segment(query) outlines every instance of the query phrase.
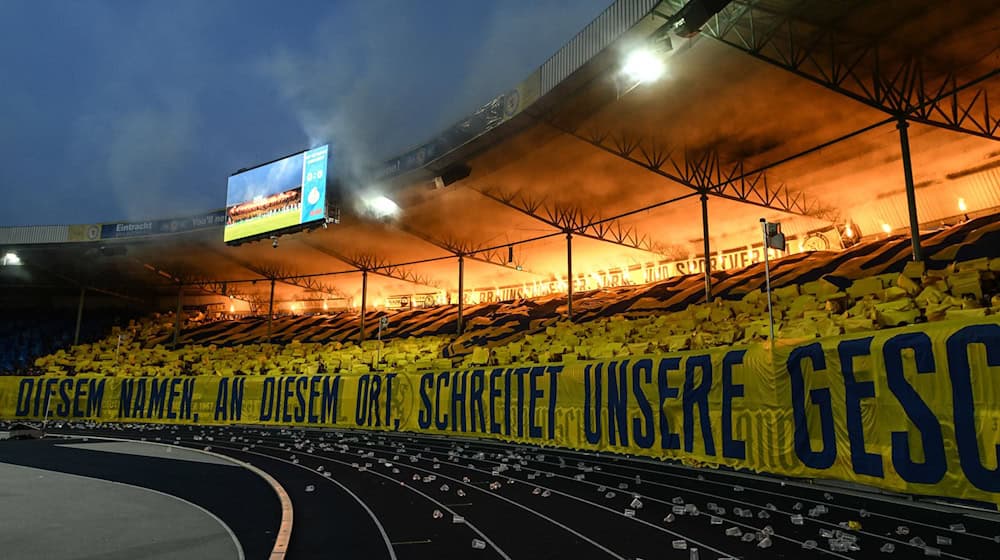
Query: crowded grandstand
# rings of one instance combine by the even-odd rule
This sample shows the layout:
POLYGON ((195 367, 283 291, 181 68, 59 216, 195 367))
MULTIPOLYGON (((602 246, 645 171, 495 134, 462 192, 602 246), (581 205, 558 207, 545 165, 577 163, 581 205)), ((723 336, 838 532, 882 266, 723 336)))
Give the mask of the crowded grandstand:
POLYGON ((116 481, 181 497, 208 511, 231 536, 205 537, 220 557, 313 558, 338 546, 355 558, 651 558, 915 557, 992 558, 1000 553, 1000 383, 1000 157, 997 115, 1000 10, 989 1, 962 4, 618 0, 526 80, 435 138, 371 170, 364 185, 328 181, 326 147, 294 160, 295 189, 231 197, 227 208, 177 220, 0 229, 0 310, 0 421, 38 424, 52 437, 0 448, 0 462, 116 481), (168 451, 189 458, 171 483, 168 451), (233 507, 222 495, 246 490, 247 508, 233 507), (295 216, 269 228, 259 224, 284 213, 295 216), (302 195, 326 181, 328 194, 302 195))

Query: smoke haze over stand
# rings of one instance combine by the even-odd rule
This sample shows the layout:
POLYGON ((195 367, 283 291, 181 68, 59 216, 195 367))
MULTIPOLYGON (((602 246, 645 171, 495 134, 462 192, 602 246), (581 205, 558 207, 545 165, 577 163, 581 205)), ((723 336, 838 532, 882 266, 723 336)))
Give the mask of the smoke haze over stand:
POLYGON ((133 220, 199 213, 224 206, 226 177, 237 170, 329 141, 334 163, 350 171, 368 160, 379 161, 427 139, 523 79, 604 9, 609 0, 556 0, 479 3, 300 2, 292 9, 265 2, 80 3, 12 1, 0 5, 0 56, 6 76, 0 94, 0 150, 6 155, 0 168, 0 188, 6 201, 0 208, 0 226, 133 220))

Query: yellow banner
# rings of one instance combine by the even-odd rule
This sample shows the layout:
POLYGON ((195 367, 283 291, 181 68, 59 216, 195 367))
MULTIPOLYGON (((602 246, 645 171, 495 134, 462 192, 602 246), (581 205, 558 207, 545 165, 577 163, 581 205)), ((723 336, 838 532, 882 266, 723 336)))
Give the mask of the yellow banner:
POLYGON ((579 363, 486 368, 412 374, 394 373, 265 377, 0 377, 0 419, 85 419, 101 421, 342 427, 476 436, 519 442, 687 460, 791 476, 840 479, 899 491, 1000 502, 1000 320, 989 317, 973 322, 936 323, 886 331, 780 344, 773 352, 761 345, 579 363))

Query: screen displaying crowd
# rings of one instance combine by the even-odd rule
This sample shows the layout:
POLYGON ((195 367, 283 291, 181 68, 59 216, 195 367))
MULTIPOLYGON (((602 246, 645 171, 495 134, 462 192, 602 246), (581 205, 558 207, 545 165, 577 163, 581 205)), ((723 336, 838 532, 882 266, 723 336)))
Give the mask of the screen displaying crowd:
POLYGON ((231 176, 228 181, 226 210, 227 216, 224 231, 224 241, 229 242, 267 234, 326 218, 326 183, 328 159, 328 146, 324 146, 290 156, 231 176))
POLYGON ((301 206, 301 187, 273 195, 261 200, 256 200, 237 204, 227 209, 227 226, 258 218, 285 212, 298 211, 301 206))

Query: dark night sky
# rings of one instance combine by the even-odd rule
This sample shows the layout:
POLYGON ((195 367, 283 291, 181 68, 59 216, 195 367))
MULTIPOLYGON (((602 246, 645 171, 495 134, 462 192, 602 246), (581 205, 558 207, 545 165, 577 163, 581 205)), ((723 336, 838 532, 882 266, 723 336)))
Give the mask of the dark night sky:
POLYGON ((0 225, 87 223, 189 215, 224 206, 226 178, 233 171, 329 141, 345 166, 367 159, 383 160, 427 139, 498 94, 512 88, 601 12, 611 0, 498 0, 292 1, 208 0, 138 1, 2 0, 0 8, 0 225))

